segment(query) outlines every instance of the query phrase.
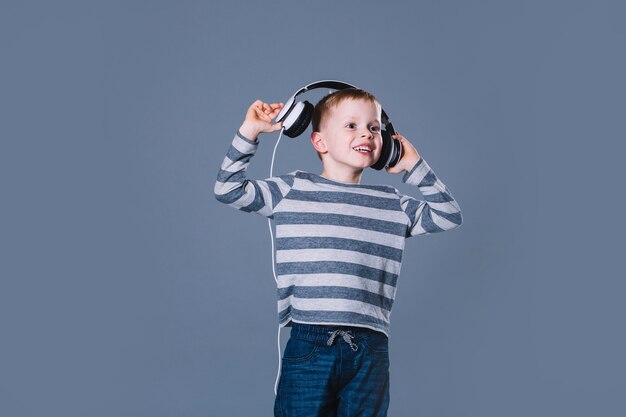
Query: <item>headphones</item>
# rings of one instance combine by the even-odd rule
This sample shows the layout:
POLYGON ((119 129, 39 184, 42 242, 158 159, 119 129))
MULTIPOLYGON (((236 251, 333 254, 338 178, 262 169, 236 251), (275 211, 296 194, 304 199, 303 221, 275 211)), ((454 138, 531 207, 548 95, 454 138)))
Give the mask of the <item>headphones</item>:
MULTIPOLYGON (((340 81, 334 80, 322 80, 307 85, 298 90, 294 95, 290 97, 276 118, 276 123, 283 121, 284 134, 291 138, 295 138, 304 132, 307 128, 312 118, 314 107, 309 101, 296 101, 297 96, 307 91, 322 88, 328 88, 336 90, 340 90, 359 87, 340 81)), ((402 156, 402 146, 400 141, 391 137, 396 133, 383 108, 382 110, 381 119, 386 129, 381 130, 382 140, 382 145, 381 154, 379 160, 370 167, 376 170, 380 170, 385 167, 391 167, 395 166, 402 156)))

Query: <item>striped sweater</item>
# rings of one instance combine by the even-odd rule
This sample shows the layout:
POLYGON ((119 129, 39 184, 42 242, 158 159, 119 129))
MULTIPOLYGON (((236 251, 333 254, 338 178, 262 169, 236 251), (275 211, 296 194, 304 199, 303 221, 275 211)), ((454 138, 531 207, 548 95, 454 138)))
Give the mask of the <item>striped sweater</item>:
POLYGON ((389 323, 406 237, 449 230, 459 226, 462 221, 460 209, 447 188, 436 176, 424 160, 420 159, 413 169, 404 175, 403 182, 417 186, 424 197, 423 201, 401 194, 393 187, 382 185, 367 185, 337 182, 315 174, 299 171, 263 180, 246 179, 246 169, 258 146, 258 142, 249 140, 237 133, 219 171, 214 191, 218 200, 243 211, 256 213, 273 219, 276 230, 276 268, 279 323, 282 327, 292 321, 310 324, 329 324, 365 327, 389 334, 389 323))

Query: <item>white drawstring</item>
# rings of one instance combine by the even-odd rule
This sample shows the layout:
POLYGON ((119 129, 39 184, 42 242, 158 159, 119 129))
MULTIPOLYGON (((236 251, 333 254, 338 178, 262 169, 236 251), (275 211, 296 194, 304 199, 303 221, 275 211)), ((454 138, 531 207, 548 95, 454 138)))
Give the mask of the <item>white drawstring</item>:
POLYGON ((333 331, 329 331, 330 336, 327 342, 327 346, 332 346, 336 337, 341 336, 346 343, 348 343, 353 351, 358 351, 358 346, 352 340, 354 337, 351 331, 337 330, 333 331))

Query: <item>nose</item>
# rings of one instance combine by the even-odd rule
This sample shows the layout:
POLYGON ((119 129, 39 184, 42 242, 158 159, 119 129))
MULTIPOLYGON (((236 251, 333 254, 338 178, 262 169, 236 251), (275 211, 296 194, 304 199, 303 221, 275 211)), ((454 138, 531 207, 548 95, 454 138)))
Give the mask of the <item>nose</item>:
POLYGON ((361 137, 371 138, 373 135, 369 128, 365 128, 361 133, 361 137))

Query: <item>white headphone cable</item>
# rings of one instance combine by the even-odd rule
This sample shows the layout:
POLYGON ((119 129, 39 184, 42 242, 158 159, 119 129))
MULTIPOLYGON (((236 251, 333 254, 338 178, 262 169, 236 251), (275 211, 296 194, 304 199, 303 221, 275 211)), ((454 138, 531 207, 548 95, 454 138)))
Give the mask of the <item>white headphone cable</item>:
MULTIPOLYGON (((276 379, 274 387, 274 392, 277 396, 277 390, 281 372, 282 360, 281 354, 280 337, 281 327, 279 324, 278 329, 277 343, 278 349, 278 367, 276 379)), ((272 269, 274 278, 277 285, 278 285, 275 266, 275 254, 274 237, 272 227, 271 219, 268 217, 268 223, 271 240, 271 247, 272 269)), ((269 177, 272 178, 273 176, 273 170, 276 152, 276 151, 284 130, 284 126, 280 131, 279 136, 274 147, 271 160, 269 177)))
MULTIPOLYGON (((270 217, 268 219, 268 224, 270 233, 271 241, 271 245, 272 265, 273 275, 276 282, 278 284, 275 267, 275 254, 274 239, 272 226, 270 217)), ((272 178, 273 176, 273 169, 276 152, 278 146, 280 142, 284 128, 283 127, 280 131, 278 139, 274 147, 271 160, 269 177, 272 178)))

